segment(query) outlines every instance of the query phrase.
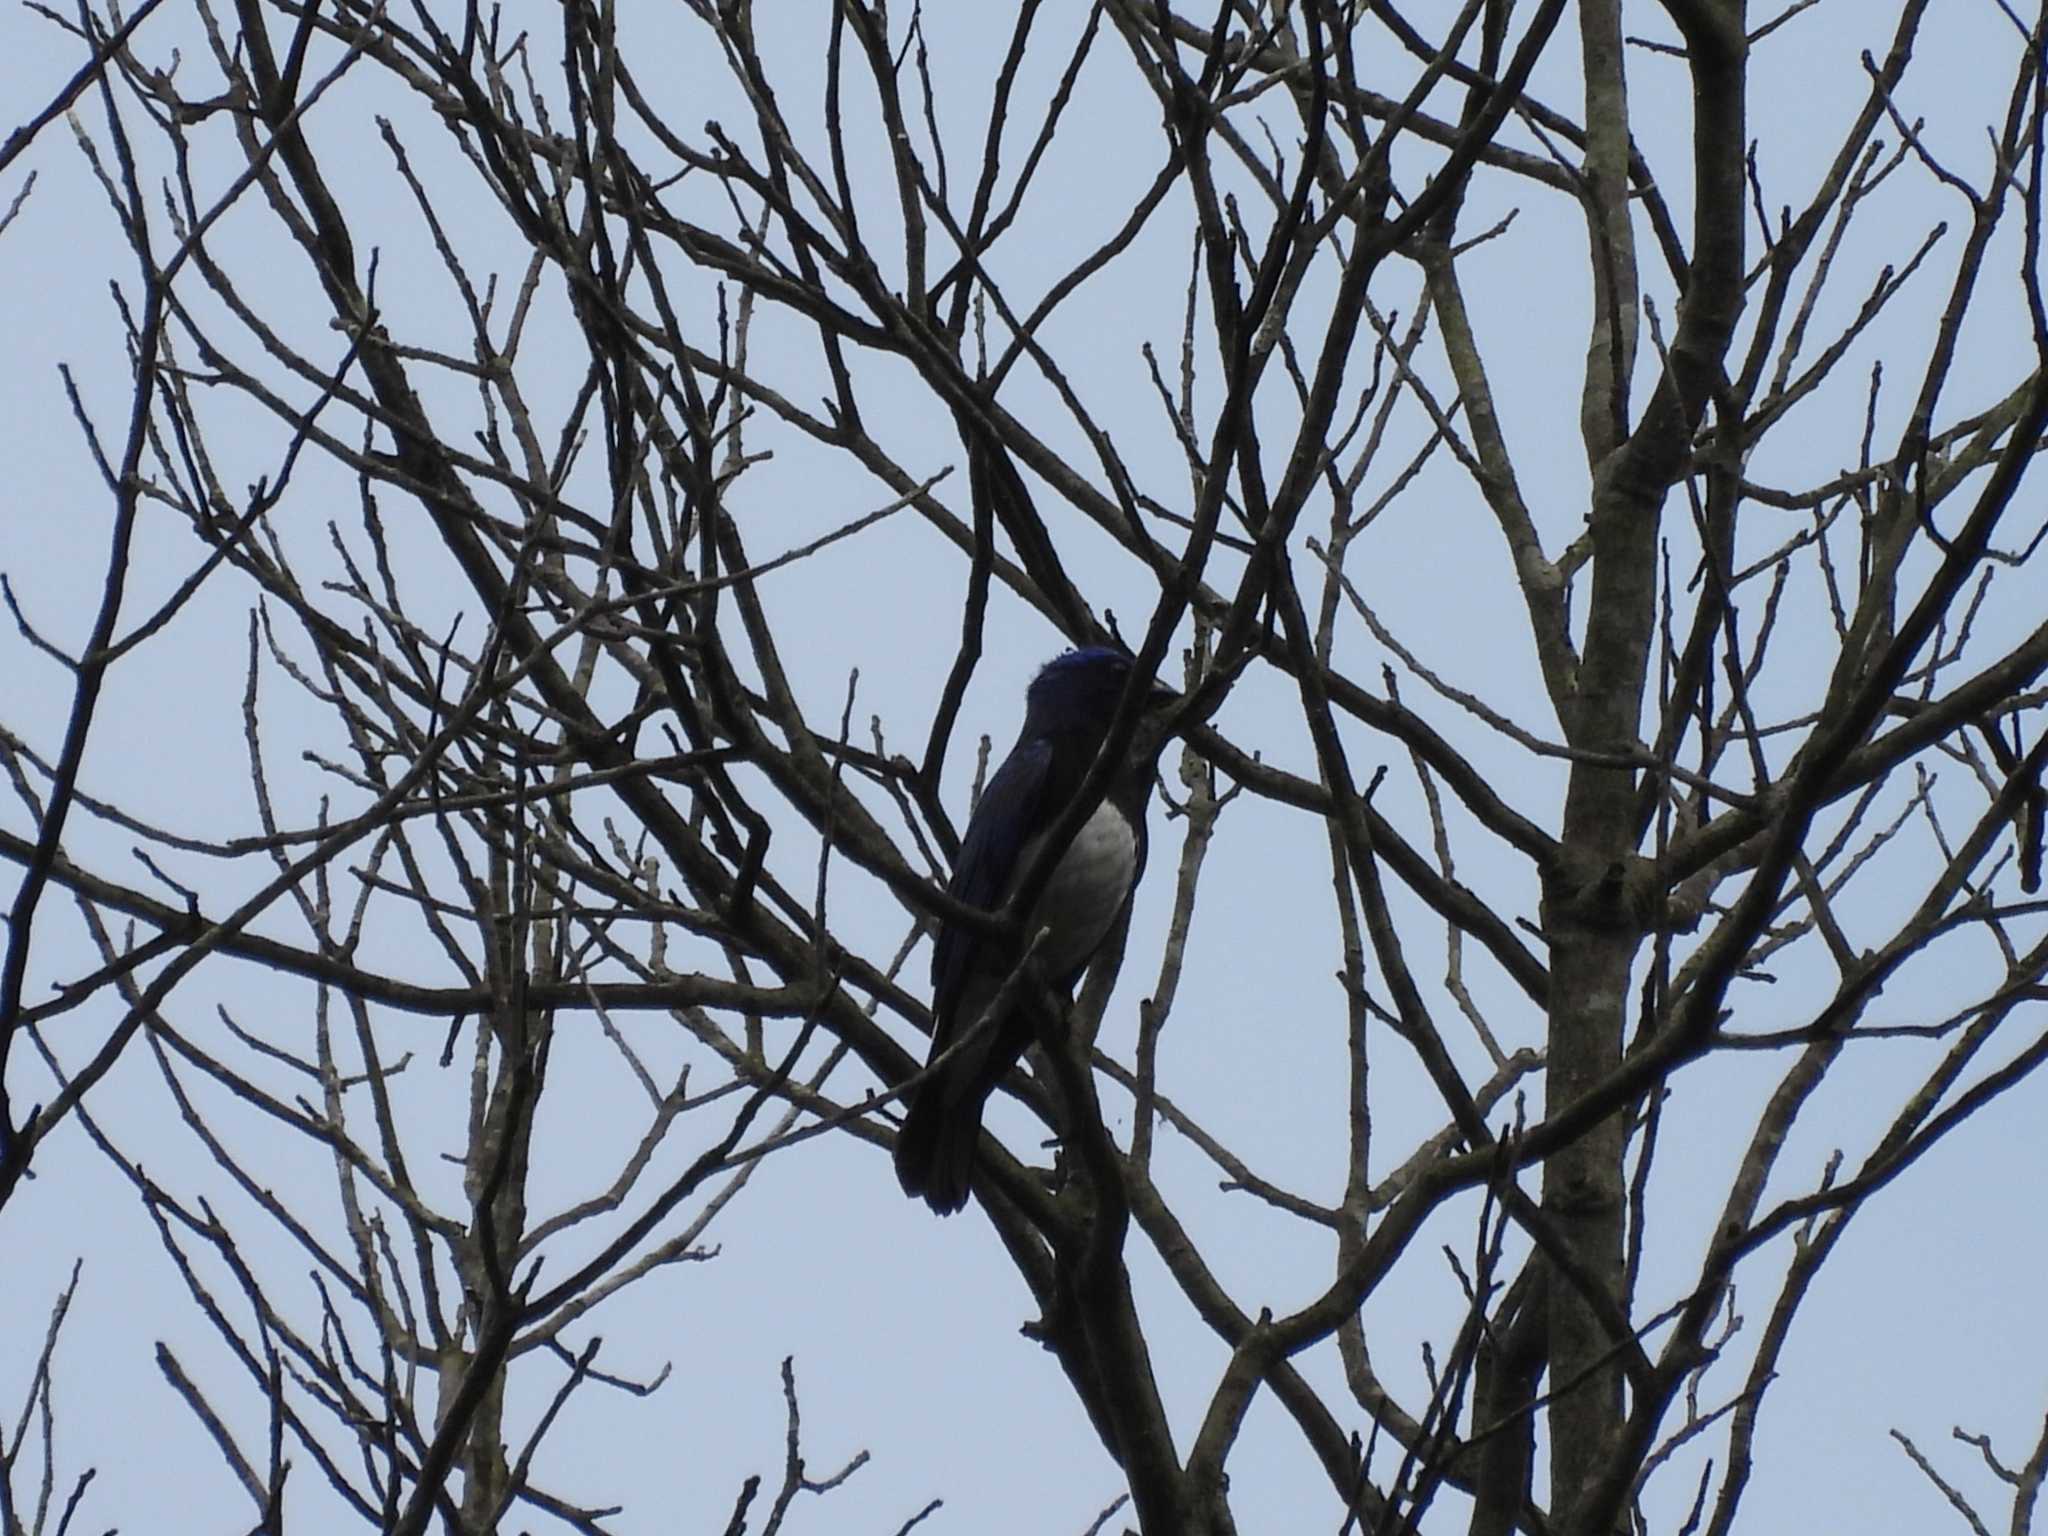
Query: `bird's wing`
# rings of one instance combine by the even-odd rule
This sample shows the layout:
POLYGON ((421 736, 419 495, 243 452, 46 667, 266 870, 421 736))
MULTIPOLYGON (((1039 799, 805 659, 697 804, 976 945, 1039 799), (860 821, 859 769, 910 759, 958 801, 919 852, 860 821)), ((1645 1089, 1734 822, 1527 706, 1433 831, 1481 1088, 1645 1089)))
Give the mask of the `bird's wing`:
MULTIPOLYGON (((1044 819, 1055 756, 1054 744, 1048 737, 1020 740, 988 782, 966 829, 948 893, 967 904, 987 911, 999 906, 1014 876, 1020 853, 1044 819)), ((951 925, 941 924, 933 952, 934 1050, 945 1048, 958 1025, 957 1006, 971 972, 980 938, 951 925)))

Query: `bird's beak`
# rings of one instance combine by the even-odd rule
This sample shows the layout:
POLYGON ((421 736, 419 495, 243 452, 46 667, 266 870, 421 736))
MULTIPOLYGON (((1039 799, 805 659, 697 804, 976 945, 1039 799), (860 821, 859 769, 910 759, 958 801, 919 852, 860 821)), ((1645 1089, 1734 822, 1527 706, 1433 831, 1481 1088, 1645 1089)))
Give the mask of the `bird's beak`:
POLYGON ((1172 688, 1155 681, 1147 693, 1144 703, 1143 714, 1155 727, 1163 723, 1182 701, 1182 695, 1172 688))

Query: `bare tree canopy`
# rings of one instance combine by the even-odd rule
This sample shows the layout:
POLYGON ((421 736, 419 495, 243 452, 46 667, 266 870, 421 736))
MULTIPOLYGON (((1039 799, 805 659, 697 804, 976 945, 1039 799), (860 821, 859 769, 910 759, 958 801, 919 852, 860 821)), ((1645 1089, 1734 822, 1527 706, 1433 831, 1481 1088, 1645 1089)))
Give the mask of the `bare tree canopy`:
POLYGON ((2048 4, 2023 0, 1521 0, 960 5, 239 0, 10 14, 0 252, 10 342, 0 884, 0 1536, 122 1528, 349 1531, 1305 1530, 1567 1536, 1796 1528, 2044 1529, 2048 1380, 2039 1322, 2048 1095, 2048 682, 2048 314, 2041 277, 2048 4), (1115 647, 1117 694, 991 911, 948 873, 1038 667, 1070 647, 1115 647), (959 1220, 904 1199, 889 1163, 907 1098, 976 1036, 927 985, 936 935, 987 966, 967 1011, 1015 1020, 959 1220), (1150 804, 1149 874, 1070 998, 1025 917, 1104 798, 1142 808, 1151 729, 1170 735, 1150 804))

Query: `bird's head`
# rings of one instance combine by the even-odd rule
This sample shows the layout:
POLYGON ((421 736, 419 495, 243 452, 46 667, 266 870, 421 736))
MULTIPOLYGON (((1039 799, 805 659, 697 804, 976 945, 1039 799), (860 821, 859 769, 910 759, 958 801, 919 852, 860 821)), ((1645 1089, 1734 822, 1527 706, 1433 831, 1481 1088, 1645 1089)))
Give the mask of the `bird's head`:
MULTIPOLYGON (((1079 732, 1101 735, 1113 720, 1131 672, 1132 659, 1123 652, 1106 647, 1089 647, 1069 651, 1045 664, 1031 684, 1027 696, 1027 727, 1045 733, 1079 732)), ((1179 695, 1155 682, 1145 701, 1141 723, 1156 723, 1179 695)))

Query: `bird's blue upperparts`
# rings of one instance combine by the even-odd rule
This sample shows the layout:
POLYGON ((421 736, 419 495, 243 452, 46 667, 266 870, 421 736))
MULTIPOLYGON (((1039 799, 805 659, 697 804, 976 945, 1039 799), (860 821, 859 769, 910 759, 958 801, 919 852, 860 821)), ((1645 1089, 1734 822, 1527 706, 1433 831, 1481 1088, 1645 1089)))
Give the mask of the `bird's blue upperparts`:
MULTIPOLYGON (((1097 646, 1068 652, 1043 667, 1027 690, 1024 724, 1016 744, 988 782, 963 838, 948 891, 963 903, 992 911, 1005 907, 1088 774, 1108 734, 1131 673, 1130 659, 1119 651, 1097 646)), ((959 926, 942 925, 933 951, 933 1057, 966 1040, 916 1091, 897 1141, 896 1166, 904 1188, 944 1214, 964 1205, 970 1184, 983 1102, 1033 1038, 1033 1021, 1021 1006, 981 1023, 1014 958, 999 943, 959 926)), ((1042 932, 1035 958, 1044 976, 1069 993, 1128 905, 1146 858, 1144 814, 1163 737, 1155 729, 1111 781, 1105 796, 1060 857, 1032 908, 1024 930, 1028 939, 1042 932)), ((1153 710, 1174 695, 1155 688, 1146 705, 1153 710)))

